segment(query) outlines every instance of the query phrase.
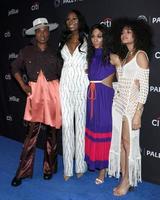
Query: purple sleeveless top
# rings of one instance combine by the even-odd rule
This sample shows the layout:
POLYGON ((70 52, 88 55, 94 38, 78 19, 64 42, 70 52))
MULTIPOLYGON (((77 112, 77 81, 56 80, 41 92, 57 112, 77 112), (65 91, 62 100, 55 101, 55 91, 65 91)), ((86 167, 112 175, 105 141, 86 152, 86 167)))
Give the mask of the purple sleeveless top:
POLYGON ((107 60, 106 63, 103 63, 101 59, 102 57, 102 48, 97 48, 99 49, 95 49, 95 53, 89 66, 88 77, 91 82, 91 80, 93 81, 98 80, 102 80, 109 76, 110 75, 114 73, 115 73, 116 70, 114 66, 107 60))

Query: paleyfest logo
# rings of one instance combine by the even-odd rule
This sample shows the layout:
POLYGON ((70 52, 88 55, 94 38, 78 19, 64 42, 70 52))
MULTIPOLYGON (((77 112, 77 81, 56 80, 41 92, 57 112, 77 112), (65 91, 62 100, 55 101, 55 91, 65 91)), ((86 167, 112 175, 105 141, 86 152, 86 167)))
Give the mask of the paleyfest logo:
POLYGON ((152 93, 160 93, 160 87, 159 86, 155 86, 151 85, 149 91, 152 93))
POLYGON ((61 4, 61 0, 54 0, 54 5, 56 8, 60 6, 61 4))
POLYGON ((17 104, 20 100, 20 98, 18 98, 15 96, 10 96, 9 99, 10 102, 17 102, 17 104))
POLYGON ((152 19, 152 23, 155 24, 160 23, 160 17, 153 17, 152 19))
POLYGON ((13 119, 11 115, 7 115, 6 118, 7 121, 13 121, 13 119))
POLYGON ((13 8, 10 10, 8 10, 8 16, 18 14, 19 13, 19 9, 13 9, 13 8))
POLYGON ((146 21, 147 22, 150 24, 159 24, 160 22, 160 17, 158 16, 159 17, 155 16, 153 17, 149 16, 147 17, 144 15, 139 15, 137 18, 137 19, 146 21))
POLYGON ((8 60, 16 59, 18 56, 19 55, 14 52, 10 53, 8 56, 8 60))
POLYGON ((31 11, 35 11, 39 10, 40 5, 39 7, 39 2, 35 2, 33 3, 35 4, 31 5, 31 9, 30 7, 31 11))
POLYGON ((58 8, 59 7, 65 4, 67 4, 76 3, 81 2, 85 0, 54 0, 54 7, 58 8))
POLYGON ((27 29, 25 28, 23 28, 22 31, 22 36, 25 37, 27 35, 25 34, 27 29))
POLYGON ((140 17, 139 15, 137 19, 146 21, 147 23, 148 21, 148 20, 146 16, 144 15, 140 15, 140 17))
POLYGON ((145 149, 146 155, 147 156, 156 158, 160 158, 160 152, 158 152, 147 149, 146 151, 145 149))

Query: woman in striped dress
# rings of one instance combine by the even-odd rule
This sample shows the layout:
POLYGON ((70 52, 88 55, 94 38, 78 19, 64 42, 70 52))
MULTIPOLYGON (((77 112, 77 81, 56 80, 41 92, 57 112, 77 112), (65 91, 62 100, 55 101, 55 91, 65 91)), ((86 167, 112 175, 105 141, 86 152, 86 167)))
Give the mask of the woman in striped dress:
POLYGON ((73 174, 73 160, 75 157, 75 171, 78 178, 83 175, 86 170, 86 164, 84 160, 84 144, 86 109, 86 96, 88 83, 88 79, 87 75, 85 71, 87 66, 86 55, 87 48, 86 37, 88 30, 88 26, 87 26, 84 18, 79 11, 73 10, 68 13, 65 23, 65 26, 60 43, 60 50, 61 56, 63 60, 63 66, 60 81, 60 92, 62 111, 62 135, 63 153, 64 175, 64 179, 67 181, 73 174))

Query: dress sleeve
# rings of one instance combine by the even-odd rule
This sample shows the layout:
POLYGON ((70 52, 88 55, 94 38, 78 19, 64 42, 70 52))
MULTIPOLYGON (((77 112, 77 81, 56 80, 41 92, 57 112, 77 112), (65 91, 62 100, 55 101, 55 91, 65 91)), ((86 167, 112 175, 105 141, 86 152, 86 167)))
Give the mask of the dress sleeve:
POLYGON ((144 69, 140 67, 138 69, 138 78, 140 86, 139 91, 139 97, 138 102, 144 104, 145 104, 145 103, 147 99, 149 88, 149 69, 144 69))
POLYGON ((11 71, 13 75, 16 73, 21 71, 21 70, 24 66, 23 51, 24 50, 20 50, 20 51, 17 58, 11 63, 11 71))

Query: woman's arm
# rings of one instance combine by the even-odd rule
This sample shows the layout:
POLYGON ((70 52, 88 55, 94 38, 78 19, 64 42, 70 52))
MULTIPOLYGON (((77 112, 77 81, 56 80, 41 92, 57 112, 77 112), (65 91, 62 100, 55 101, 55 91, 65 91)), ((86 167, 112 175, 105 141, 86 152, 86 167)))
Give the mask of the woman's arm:
POLYGON ((137 78, 139 82, 139 94, 138 103, 132 122, 132 128, 135 129, 139 129, 141 126, 141 118, 143 111, 143 107, 146 101, 148 95, 149 85, 149 61, 146 53, 142 51, 140 51, 137 55, 137 63, 139 67, 138 72, 137 71, 138 76, 137 78))

